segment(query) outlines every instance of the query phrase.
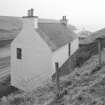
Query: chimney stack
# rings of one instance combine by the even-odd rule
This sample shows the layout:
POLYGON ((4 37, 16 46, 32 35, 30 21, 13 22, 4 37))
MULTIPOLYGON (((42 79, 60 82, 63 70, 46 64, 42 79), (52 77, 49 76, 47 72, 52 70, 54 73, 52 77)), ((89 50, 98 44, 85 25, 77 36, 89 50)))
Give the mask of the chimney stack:
POLYGON ((34 9, 32 8, 28 10, 28 17, 34 17, 34 9))
POLYGON ((34 16, 34 9, 32 8, 28 10, 27 11, 27 16, 23 16, 24 20, 23 18, 23 21, 25 25, 26 26, 27 25, 28 27, 31 23, 31 27, 32 25, 35 29, 38 28, 38 16, 34 16))
POLYGON ((32 7, 30 10, 31 13, 30 13, 33 18, 34 15, 34 9, 32 7))
POLYGON ((67 25, 68 21, 67 17, 65 16, 63 16, 61 20, 60 20, 63 25, 67 25))
POLYGON ((30 17, 30 10, 27 11, 27 16, 30 17))

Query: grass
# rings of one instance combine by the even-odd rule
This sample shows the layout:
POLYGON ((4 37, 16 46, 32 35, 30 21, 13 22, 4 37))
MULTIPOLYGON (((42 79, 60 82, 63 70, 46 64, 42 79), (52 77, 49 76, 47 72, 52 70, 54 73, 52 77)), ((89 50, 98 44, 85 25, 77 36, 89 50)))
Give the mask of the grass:
MULTIPOLYGON (((105 74, 104 72, 105 66, 103 65, 104 66, 97 71, 96 69, 95 73, 91 74, 95 69, 94 69, 96 64, 95 63, 97 60, 98 62, 98 55, 94 55, 96 56, 93 56, 88 60, 84 63, 83 64, 83 65, 78 68, 74 69, 75 70, 70 73, 67 77, 68 78, 64 77, 65 79, 63 80, 62 78, 61 84, 62 88, 67 88, 67 94, 64 99, 65 99, 68 104, 76 105, 83 104, 87 105, 85 104, 91 105, 95 104, 97 105, 103 103, 105 104, 104 101, 103 96, 104 98, 104 92, 105 82, 104 84, 105 78, 105 74)), ((3 105, 5 103, 9 105, 27 105, 42 104, 46 103, 51 102, 50 100, 54 99, 55 95, 55 93, 56 87, 54 82, 47 82, 49 83, 44 86, 46 87, 42 87, 38 89, 28 93, 27 92, 23 93, 13 93, 7 96, 6 98, 7 102, 5 102, 2 100, 0 105, 3 105)), ((102 59, 105 60, 104 58, 105 54, 105 50, 103 50, 102 55, 103 56, 102 59)), ((10 90, 11 92, 11 89, 10 90)))

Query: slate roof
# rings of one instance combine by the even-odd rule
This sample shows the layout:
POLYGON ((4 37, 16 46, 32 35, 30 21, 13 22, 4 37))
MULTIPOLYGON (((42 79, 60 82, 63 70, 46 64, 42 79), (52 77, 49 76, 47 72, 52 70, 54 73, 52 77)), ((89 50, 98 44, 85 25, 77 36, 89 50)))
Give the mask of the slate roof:
POLYGON ((39 22, 38 25, 38 29, 36 29, 36 30, 44 40, 45 40, 52 50, 53 51, 57 50, 58 49, 66 44, 71 42, 72 41, 76 38, 77 38, 77 35, 71 30, 66 26, 68 25, 63 25, 62 23, 58 22, 59 23, 55 22, 51 22, 53 23, 49 22, 48 23, 46 22, 41 22, 43 23, 39 22))

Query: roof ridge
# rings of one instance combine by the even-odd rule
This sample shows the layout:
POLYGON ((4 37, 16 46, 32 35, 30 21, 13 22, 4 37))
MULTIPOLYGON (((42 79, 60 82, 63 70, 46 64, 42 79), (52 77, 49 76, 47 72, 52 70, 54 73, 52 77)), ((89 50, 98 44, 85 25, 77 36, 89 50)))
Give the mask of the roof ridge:
POLYGON ((44 19, 40 18, 38 19, 38 23, 60 23, 60 21, 59 20, 51 19, 46 19, 42 18, 44 19))

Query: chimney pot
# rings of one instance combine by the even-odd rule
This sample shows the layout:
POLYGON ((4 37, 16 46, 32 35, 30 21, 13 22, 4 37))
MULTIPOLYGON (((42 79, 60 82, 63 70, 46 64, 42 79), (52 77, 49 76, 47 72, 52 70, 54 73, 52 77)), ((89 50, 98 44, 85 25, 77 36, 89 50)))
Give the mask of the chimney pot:
POLYGON ((61 22, 63 25, 67 25, 68 21, 66 17, 67 16, 63 16, 61 20, 61 22))
POLYGON ((35 16, 34 15, 34 9, 32 7, 30 10, 31 17, 35 16))
POLYGON ((27 15, 28 13, 28 17, 33 17, 34 15, 34 9, 32 7, 30 10, 29 8, 27 15))
POLYGON ((67 20, 66 16, 63 16, 62 20, 63 18, 63 20, 67 20))
POLYGON ((27 13, 28 17, 30 17, 30 11, 29 9, 27 13))

